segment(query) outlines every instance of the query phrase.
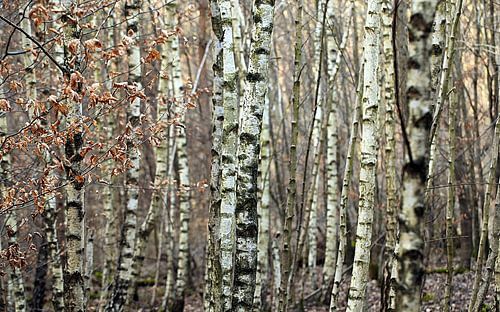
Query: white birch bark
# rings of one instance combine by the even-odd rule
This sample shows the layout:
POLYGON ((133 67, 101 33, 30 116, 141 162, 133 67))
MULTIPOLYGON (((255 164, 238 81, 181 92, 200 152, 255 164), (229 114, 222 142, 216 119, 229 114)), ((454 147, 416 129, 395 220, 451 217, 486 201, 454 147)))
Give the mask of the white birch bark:
MULTIPOLYGON (((161 310, 169 312, 172 311, 175 288, 174 281, 175 283, 174 268, 174 235, 173 230, 175 222, 174 219, 174 213, 176 205, 176 195, 173 191, 173 187, 169 185, 167 192, 167 198, 168 204, 166 217, 164 221, 165 222, 166 242, 167 240, 166 249, 167 256, 166 267, 167 272, 166 275, 165 292, 162 299, 161 310)), ((176 149, 175 141, 175 134, 172 134, 169 138, 169 167, 168 172, 173 174, 174 157, 176 149)), ((171 133, 173 133, 173 126, 171 126, 171 133)))
POLYGON ((313 72, 315 76, 316 90, 314 125, 312 136, 312 147, 315 151, 315 155, 312 172, 313 172, 312 178, 313 180, 310 192, 312 203, 305 209, 310 209, 309 216, 309 223, 307 227, 307 238, 309 247, 307 259, 307 264, 309 271, 309 275, 313 288, 316 288, 316 273, 317 251, 317 197, 317 191, 319 184, 319 164, 321 151, 319 142, 322 134, 323 106, 324 99, 322 89, 323 82, 322 75, 322 68, 321 64, 323 53, 323 37, 325 20, 327 7, 327 0, 319 0, 317 6, 316 23, 314 33, 314 57, 313 72))
POLYGON ((409 27, 409 53, 406 94, 408 101, 409 113, 408 122, 406 126, 410 150, 403 169, 403 185, 401 211, 399 216, 400 236, 397 254, 398 264, 398 290, 396 304, 397 311, 420 311, 420 291, 424 272, 423 261, 423 249, 424 245, 421 232, 425 208, 425 185, 429 156, 429 137, 432 120, 431 77, 429 59, 431 45, 430 37, 437 1, 433 0, 414 0, 412 3, 409 27))
POLYGON ((373 213, 375 198, 376 171, 378 151, 378 122, 379 90, 378 77, 380 42, 380 20, 381 0, 370 0, 368 4, 365 25, 363 61, 364 74, 363 85, 362 129, 361 150, 361 163, 359 189, 360 194, 356 238, 356 244, 351 282, 348 299, 347 311, 362 311, 365 303, 366 286, 368 281, 368 272, 370 259, 373 213))
POLYGON ((241 126, 239 137, 238 162, 238 173, 236 213, 236 248, 234 271, 233 308, 235 312, 252 311, 257 263, 257 233, 258 229, 257 206, 257 180, 261 127, 265 101, 265 97, 268 87, 268 70, 271 47, 274 13, 274 0, 264 0, 254 3, 253 12, 254 25, 252 31, 253 36, 251 40, 248 73, 245 79, 245 87, 241 126))
MULTIPOLYGON (((104 245, 106 250, 104 264, 102 279, 102 287, 100 299, 102 303, 99 308, 99 311, 102 311, 104 302, 108 296, 109 289, 112 281, 114 263, 116 260, 116 245, 117 241, 116 237, 117 233, 116 224, 115 203, 120 201, 119 200, 117 191, 112 189, 113 182, 117 181, 117 177, 111 179, 111 184, 103 189, 103 200, 104 214, 107 220, 104 231, 104 245)), ((110 45, 115 45, 116 38, 112 29, 115 25, 115 21, 119 19, 117 17, 115 20, 116 10, 106 19, 106 26, 111 29, 108 33, 108 41, 110 45)), ((108 140, 111 141, 114 139, 114 131, 116 127, 115 118, 117 117, 110 114, 107 119, 106 130, 108 140)), ((106 89, 111 92, 113 81, 109 73, 117 71, 116 61, 113 60, 105 67, 107 75, 106 89)))
POLYGON ((212 133, 210 191, 210 202, 208 228, 208 235, 206 265, 206 272, 204 302, 204 310, 208 312, 221 311, 221 270, 219 254, 220 247, 219 232, 220 213, 221 203, 221 174, 223 123, 224 118, 223 95, 223 62, 221 41, 222 39, 222 29, 220 11, 216 0, 210 0, 212 23, 212 28, 215 35, 213 54, 214 63, 212 67, 214 75, 213 82, 212 107, 212 133))
MULTIPOLYGON (((66 190, 65 222, 66 226, 65 234, 66 238, 66 263, 63 269, 66 311, 84 311, 85 294, 83 272, 84 264, 83 260, 84 242, 84 237, 83 233, 84 221, 83 217, 85 212, 84 201, 84 189, 85 179, 82 175, 81 168, 82 157, 80 153, 83 146, 84 134, 82 123, 82 101, 73 99, 67 99, 70 111, 66 119, 67 126, 74 129, 66 141, 65 148, 65 156, 70 165, 66 167, 66 179, 70 182, 66 190)), ((71 0, 65 0, 60 2, 65 10, 60 19, 65 23, 63 29, 63 40, 66 69, 64 74, 66 83, 78 76, 79 68, 71 67, 70 59, 74 57, 79 59, 82 48, 79 41, 75 51, 70 51, 70 41, 79 40, 78 18, 71 11, 75 2, 71 0)), ((77 82, 74 90, 77 94, 81 92, 81 82, 77 82)))
MULTIPOLYGON (((30 120, 34 118, 34 108, 37 97, 36 81, 36 76, 34 66, 34 62, 31 51, 33 47, 32 41, 26 36, 24 34, 22 37, 22 44, 23 50, 28 51, 28 52, 24 54, 23 61, 24 68, 25 74, 24 76, 26 93, 26 103, 28 110, 28 119, 30 120)), ((27 34, 32 35, 31 20, 26 16, 21 23, 22 28, 27 34)), ((30 7, 27 8, 29 11, 30 7)), ((23 14, 21 9, 21 14, 23 14)))
POLYGON ((223 100, 222 98, 224 115, 222 141, 222 170, 220 186, 221 190, 221 199, 219 233, 220 239, 220 254, 222 301, 222 307, 223 311, 231 311, 232 307, 233 274, 235 245, 235 224, 237 163, 238 117, 239 98, 237 90, 237 83, 238 75, 235 60, 233 30, 232 25, 232 3, 228 0, 217 1, 220 11, 222 35, 223 83, 223 100))
MULTIPOLYGON (((131 167, 127 169, 126 178, 126 206, 124 212, 124 221, 122 227, 119 251, 119 255, 112 292, 104 311, 123 311, 125 307, 127 297, 127 293, 132 281, 131 269, 137 231, 137 215, 139 192, 138 186, 139 182, 140 153, 136 145, 135 135, 134 131, 139 125, 140 111, 141 101, 139 97, 135 96, 129 99, 129 104, 127 108, 127 126, 131 132, 130 136, 126 143, 127 145, 127 154, 131 167)), ((128 78, 128 83, 134 86, 138 90, 142 90, 141 79, 141 65, 140 48, 138 40, 139 34, 138 28, 140 15, 141 1, 137 0, 126 1, 125 8, 125 15, 127 22, 127 34, 133 38, 134 42, 127 47, 129 75, 128 78)))
POLYGON ((394 10, 393 1, 389 0, 384 0, 382 4, 382 13, 381 17, 382 27, 382 40, 384 56, 384 82, 383 89, 384 93, 385 117, 384 125, 385 137, 385 164, 386 172, 385 176, 386 184, 386 227, 384 257, 385 258, 384 269, 384 277, 382 295, 382 305, 389 311, 395 311, 395 289, 394 285, 395 279, 394 273, 396 272, 394 264, 396 243, 397 239, 397 202, 396 179, 396 163, 395 118, 395 109, 396 101, 394 55, 393 34, 392 24, 395 17, 393 10, 394 10))
MULTIPOLYGON (((337 44, 334 31, 328 30, 326 34, 326 40, 328 52, 328 71, 329 75, 328 86, 330 93, 327 99, 329 110, 327 116, 327 193, 326 220, 326 234, 325 261, 323 269, 323 296, 329 298, 335 273, 335 267, 337 259, 338 247, 338 202, 339 197, 338 182, 338 166, 337 151, 338 139, 337 92, 335 92, 335 84, 337 75, 342 57, 342 54, 346 47, 351 19, 352 1, 347 12, 347 18, 344 29, 344 33, 340 45, 337 44)), ((333 22, 335 18, 334 1, 328 1, 328 20, 333 22)))
POLYGON ((270 111, 268 94, 266 94, 266 101, 264 108, 262 126, 262 130, 260 138, 261 146, 260 156, 258 190, 259 194, 257 198, 259 199, 257 208, 258 216, 258 255, 257 272, 254 299, 254 312, 262 311, 265 303, 266 293, 265 288, 268 274, 269 244, 269 238, 270 214, 269 210, 270 196, 270 187, 269 183, 270 171, 270 121, 270 111))
MULTIPOLYGON (((174 310, 180 310, 184 305, 185 290, 187 285, 189 268, 189 228, 191 204, 190 199, 190 188, 189 167, 187 155, 187 142, 185 121, 186 109, 182 94, 183 83, 181 73, 180 52, 179 48, 180 40, 176 35, 172 42, 172 53, 174 57, 172 66, 173 72, 173 91, 174 97, 177 101, 177 105, 174 109, 175 117, 178 118, 180 124, 174 127, 175 135, 176 139, 175 142, 177 157, 177 164, 179 180, 179 191, 178 189, 180 231, 179 238, 178 268, 176 277, 174 310)), ((178 2, 174 1, 175 5, 178 2)))
MULTIPOLYGON (((46 237, 49 256, 49 267, 52 274, 52 306, 55 311, 62 311, 64 308, 64 284, 60 253, 60 249, 57 237, 57 228, 56 201, 55 194, 52 197, 48 199, 43 215, 44 221, 44 230, 46 237)), ((51 164, 50 155, 47 152, 46 159, 47 162, 51 164)))
POLYGON ((439 125, 439 121, 444 101, 448 95, 448 87, 450 78, 451 68, 455 51, 455 43, 459 25, 460 18, 462 10, 463 0, 459 0, 458 2, 452 1, 446 6, 446 1, 442 1, 437 7, 436 11, 435 24, 436 29, 433 34, 432 45, 433 56, 431 59, 431 87, 436 100, 432 107, 433 114, 433 118, 430 135, 431 144, 429 162, 427 189, 432 189, 434 180, 435 160, 437 149, 435 134, 439 125), (443 42, 447 28, 450 34, 445 43, 443 42), (446 15, 453 15, 453 20, 446 18, 446 15), (440 47, 445 51, 439 51, 440 47), (440 53, 442 53, 442 62, 440 53))
POLYGON ((362 87, 361 80, 358 83, 356 98, 356 105, 354 109, 353 118, 350 131, 349 146, 347 154, 343 177, 342 187, 339 212, 339 242, 337 258, 336 262, 334 279, 329 308, 330 312, 339 311, 339 302, 340 284, 342 280, 347 244, 347 208, 354 162, 354 154, 357 148, 359 137, 359 121, 361 117, 362 87))

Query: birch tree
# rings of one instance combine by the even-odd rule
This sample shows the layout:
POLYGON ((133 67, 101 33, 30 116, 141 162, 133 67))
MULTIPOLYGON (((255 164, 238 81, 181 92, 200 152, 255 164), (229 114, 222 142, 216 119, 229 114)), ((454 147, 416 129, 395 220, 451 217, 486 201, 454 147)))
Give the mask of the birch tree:
POLYGON ((258 189, 257 178, 259 160, 261 127, 267 89, 269 60, 271 51, 272 35, 274 16, 274 0, 255 1, 252 12, 254 23, 250 48, 248 73, 245 79, 245 87, 241 126, 239 137, 237 199, 235 212, 236 216, 236 247, 234 274, 233 307, 234 311, 252 311, 257 264, 257 236, 258 232, 257 203, 257 193, 258 189))
POLYGON ((409 52, 406 95, 408 100, 409 114, 406 132, 408 137, 407 156, 403 169, 403 185, 401 211, 399 218, 400 236, 397 254, 398 262, 398 288, 396 304, 396 310, 415 311, 420 311, 420 291, 424 272, 423 261, 423 250, 424 244, 421 231, 425 209, 425 183, 429 158, 429 139, 432 117, 431 80, 429 58, 431 45, 430 37, 437 1, 431 0, 412 0, 410 22, 408 26, 409 32, 409 52))
POLYGON ((221 194, 220 223, 219 231, 220 239, 220 253, 222 300, 223 311, 230 311, 232 308, 233 268, 234 267, 235 231, 236 187, 237 165, 238 119, 239 98, 236 86, 238 79, 238 74, 236 66, 233 39, 232 16, 233 12, 232 8, 231 1, 227 0, 218 1, 221 16, 222 44, 223 74, 223 83, 222 98, 224 115, 222 139, 222 155, 221 194))
POLYGON ((384 123, 385 137, 385 156, 386 178, 386 230, 384 255, 385 261, 383 269, 384 271, 382 295, 382 304, 388 311, 395 311, 395 291, 394 282, 395 278, 394 253, 396 247, 397 235, 397 218, 396 166, 395 113, 396 96, 395 83, 394 54, 392 25, 394 16, 392 1, 384 0, 382 4, 382 13, 381 17, 382 27, 382 40, 384 55, 384 90, 385 119, 384 123))
POLYGON ((294 61, 293 88, 292 91, 292 104, 291 133, 290 152, 288 168, 289 172, 289 182, 287 188, 287 196, 285 212, 285 220, 283 230, 281 268, 281 278, 279 290, 279 297, 278 312, 286 312, 288 307, 288 300, 291 295, 289 291, 292 263, 292 251, 291 247, 292 235, 292 230, 296 200, 297 185, 296 184, 297 162, 298 126, 300 99, 300 90, 301 82, 300 77, 301 73, 302 43, 302 28, 303 0, 296 0, 295 30, 294 61))
POLYGON ((379 96, 378 71, 379 63, 380 13, 382 1, 378 0, 368 1, 365 27, 363 61, 363 95, 362 122, 361 157, 360 183, 359 187, 360 195, 358 214, 358 222, 356 236, 356 245, 347 311, 362 311, 365 300, 365 296, 370 258, 373 212, 375 201, 376 169, 378 152, 378 127, 377 123, 378 117, 379 96))
POLYGON ((212 108, 212 134, 210 188, 210 202, 208 226, 207 257, 206 258, 207 264, 206 273, 204 299, 204 307, 205 311, 220 311, 221 307, 220 296, 221 298, 221 278, 219 252, 219 224, 221 204, 221 192, 220 188, 223 123, 224 118, 223 95, 223 61, 221 41, 222 37, 221 17, 217 0, 210 0, 212 23, 212 28, 215 35, 213 53, 214 57, 213 70, 214 74, 213 83, 212 108))
POLYGON ((175 287, 176 293, 174 307, 175 311, 183 309, 186 286, 187 286, 189 265, 189 228, 191 204, 190 199, 191 190, 190 185, 189 167, 187 153, 187 141, 185 121, 186 121, 186 105, 183 93, 183 84, 181 74, 180 54, 179 45, 180 42, 178 37, 174 37, 172 44, 172 52, 174 59, 172 66, 173 70, 173 93, 174 97, 177 102, 174 109, 175 117, 180 123, 174 127, 175 135, 175 140, 179 185, 178 195, 179 201, 179 219, 180 225, 179 242, 179 246, 177 278, 175 287))
POLYGON ((82 48, 80 44, 78 18, 74 13, 76 3, 70 0, 61 2, 64 12, 60 19, 64 23, 63 30, 64 60, 66 65, 65 80, 69 87, 80 96, 66 99, 71 108, 67 120, 68 135, 65 145, 65 157, 68 161, 66 168, 66 177, 70 184, 66 189, 65 221, 66 225, 65 233, 66 239, 66 262, 64 267, 65 311, 83 311, 85 296, 83 274, 83 240, 84 192, 85 179, 82 175, 82 162, 83 158, 81 152, 84 140, 84 133, 82 125, 82 101, 81 97, 83 78, 76 65, 76 61, 72 62, 71 58, 79 59, 82 48))
POLYGON ((268 274, 269 244, 270 228, 270 214, 269 210, 270 198, 270 153, 270 117, 269 96, 266 92, 266 100, 263 113, 262 129, 260 139, 261 148, 260 152, 259 175, 258 184, 259 188, 258 193, 258 205, 257 209, 258 217, 258 257, 256 281, 254 299, 254 312, 260 311, 264 308, 266 295, 265 286, 268 274))
POLYGON ((127 148, 127 156, 131 166, 127 170, 125 183, 126 187, 126 206, 124 210, 124 221, 122 226, 118 262, 111 294, 104 311, 123 311, 125 307, 128 291, 132 281, 131 270, 137 230, 137 215, 139 192, 138 186, 139 180, 140 153, 136 145, 137 141, 135 131, 139 124, 141 100, 139 95, 142 90, 141 79, 141 65, 140 48, 137 44, 137 39, 139 35, 139 28, 138 30, 141 4, 140 0, 132 0, 126 2, 124 11, 127 22, 127 34, 131 37, 133 41, 127 48, 129 73, 128 78, 128 82, 132 87, 132 94, 128 97, 127 116, 127 131, 129 131, 129 136, 126 142, 127 148))
MULTIPOLYGON (((326 234, 325 259, 323 270, 323 296, 329 299, 330 292, 334 277, 338 251, 338 240, 339 236, 337 235, 338 221, 337 217, 338 211, 338 164, 337 154, 338 136, 338 117, 337 106, 339 103, 337 98, 338 94, 335 90, 335 82, 342 58, 347 42, 351 20, 351 11, 353 6, 353 2, 351 2, 347 11, 347 21, 345 25, 341 43, 337 45, 335 37, 335 27, 326 34, 328 53, 328 68, 329 78, 328 83, 330 91, 327 119, 327 181, 326 234)), ((334 5, 335 1, 328 1, 328 20, 333 21, 335 16, 334 5)))

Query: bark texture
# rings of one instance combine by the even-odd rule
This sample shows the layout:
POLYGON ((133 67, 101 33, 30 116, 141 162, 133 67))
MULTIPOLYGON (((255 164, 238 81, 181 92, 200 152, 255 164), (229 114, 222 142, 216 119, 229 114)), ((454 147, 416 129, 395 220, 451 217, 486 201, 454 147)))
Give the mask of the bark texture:
POLYGON ((413 0, 411 7, 411 13, 409 27, 409 52, 406 93, 409 110, 408 122, 406 126, 406 132, 408 136, 409 148, 403 170, 403 186, 401 212, 399 216, 400 236, 397 254, 398 260, 398 275, 397 310, 413 312, 421 310, 420 291, 424 273, 423 258, 423 252, 424 244, 421 231, 426 204, 425 197, 426 178, 429 159, 429 139, 432 120, 431 77, 429 59, 431 46, 430 37, 437 1, 433 0, 413 0))
POLYGON ((245 78, 245 87, 243 107, 242 111, 241 130, 239 135, 238 166, 237 200, 235 212, 236 216, 236 237, 234 273, 234 286, 232 298, 234 311, 252 311, 257 264, 257 241, 258 227, 257 208, 258 202, 257 198, 258 188, 257 184, 259 161, 261 127, 267 89, 269 60, 271 48, 274 12, 274 0, 262 0, 254 2, 253 13, 254 25, 252 31, 253 36, 251 40, 248 72, 245 78))

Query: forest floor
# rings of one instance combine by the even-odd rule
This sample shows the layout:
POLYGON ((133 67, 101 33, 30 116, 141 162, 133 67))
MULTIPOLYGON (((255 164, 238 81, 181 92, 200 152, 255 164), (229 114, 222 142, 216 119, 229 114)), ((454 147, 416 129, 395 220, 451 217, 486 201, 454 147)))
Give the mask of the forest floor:
MULTIPOLYGON (((446 281, 446 273, 427 273, 424 288, 422 312, 435 312, 442 311, 442 301, 444 297, 444 293, 446 281)), ((474 277, 472 270, 464 273, 455 274, 453 279, 452 302, 451 311, 463 312, 467 310, 474 277)), ((380 288, 377 281, 373 280, 369 283, 368 290, 368 311, 380 311, 380 299, 381 297, 380 288)), ((202 298, 198 295, 194 295, 187 298, 185 312, 202 312, 202 298)), ((493 298, 494 288, 493 283, 485 301, 485 311, 494 311, 494 300, 493 298)), ((328 307, 324 305, 318 306, 311 302, 305 308, 305 312, 328 312, 328 307)), ((348 286, 347 281, 341 285, 341 311, 345 311, 348 286)), ((349 277, 344 280, 349 280, 349 277)))

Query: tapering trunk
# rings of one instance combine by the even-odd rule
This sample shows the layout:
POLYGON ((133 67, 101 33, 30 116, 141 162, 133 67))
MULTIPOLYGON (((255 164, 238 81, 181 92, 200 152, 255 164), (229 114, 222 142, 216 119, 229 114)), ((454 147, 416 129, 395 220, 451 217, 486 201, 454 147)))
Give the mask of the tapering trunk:
POLYGON ((314 52, 313 57, 314 61, 312 70, 315 76, 315 81, 316 95, 314 99, 314 103, 315 111, 313 131, 310 143, 315 155, 312 172, 312 183, 309 193, 311 203, 306 203, 306 210, 310 209, 308 221, 309 223, 306 227, 308 247, 307 261, 307 265, 312 288, 316 288, 317 237, 318 192, 320 177, 319 172, 319 168, 322 150, 320 142, 324 128, 322 122, 323 122, 324 98, 323 89, 324 85, 323 64, 324 48, 323 39, 325 31, 325 26, 327 10, 327 0, 319 0, 317 6, 316 23, 313 36, 314 52))
POLYGON ((359 81, 357 86, 356 103, 353 115, 353 120, 351 125, 348 149, 344 170, 339 211, 339 244, 336 263, 335 266, 335 272, 329 308, 330 312, 339 311, 339 300, 340 286, 342 279, 347 248, 347 209, 349 194, 351 191, 351 180, 353 171, 354 159, 354 154, 357 148, 359 137, 359 121, 361 117, 362 87, 361 81, 359 81))
MULTIPOLYGON (((104 311, 123 311, 125 307, 128 291, 132 281, 131 270, 137 230, 137 215, 139 192, 139 177, 140 155, 137 145, 137 140, 135 131, 140 125, 140 110, 141 102, 140 97, 137 95, 129 99, 129 104, 127 107, 127 129, 130 133, 130 137, 126 140, 127 150, 127 156, 131 167, 127 169, 125 182, 126 188, 126 206, 123 212, 124 218, 121 233, 118 262, 111 294, 104 311)), ((134 86, 137 92, 142 91, 141 76, 139 36, 139 14, 141 6, 141 1, 137 0, 126 1, 125 8, 125 15, 127 22, 127 34, 131 36, 134 40, 127 48, 129 73, 128 78, 128 83, 134 86)))
POLYGON ((260 153, 260 157, 258 185, 258 206, 257 210, 258 216, 258 257, 256 281, 253 312, 262 311, 266 306, 266 300, 267 294, 266 287, 269 266, 268 265, 269 256, 270 216, 269 206, 270 202, 270 149, 270 117, 269 96, 266 92, 266 102, 263 114, 262 130, 260 138, 261 149, 260 153))
POLYGON ((381 0, 370 0, 368 4, 365 26, 363 62, 363 92, 362 125, 361 154, 360 159, 361 165, 359 187, 360 196, 359 200, 358 217, 356 236, 356 243, 352 275, 349 293, 347 311, 362 311, 365 303, 366 286, 368 281, 368 272, 370 260, 373 214, 375 202, 376 171, 378 155, 378 123, 379 91, 378 76, 380 41, 380 20, 381 0))
MULTIPOLYGON (((326 34, 328 53, 327 71, 329 75, 328 86, 330 93, 327 99, 328 101, 327 129, 326 133, 327 137, 327 191, 326 220, 326 236, 325 259, 323 270, 323 278, 322 295, 329 303, 335 272, 335 266, 337 261, 339 237, 338 233, 339 213, 338 204, 339 200, 338 177, 338 161, 337 157, 338 147, 338 114, 337 107, 339 103, 338 94, 335 90, 335 85, 337 74, 339 70, 342 54, 345 49, 347 42, 351 20, 351 13, 354 2, 350 1, 347 16, 341 43, 338 45, 335 38, 336 32, 328 30, 326 34)), ((328 20, 333 21, 335 17, 334 5, 335 1, 328 1, 328 20)))
POLYGON ((302 30, 303 0, 296 0, 295 31, 294 60, 293 88, 292 91, 292 102, 291 133, 290 152, 288 168, 289 174, 289 180, 287 190, 287 195, 284 225, 283 230, 281 265, 281 278, 279 290, 279 297, 278 312, 286 312, 288 308, 288 299, 292 295, 288 292, 291 274, 292 264, 292 248, 291 244, 292 238, 292 231, 296 201, 297 187, 296 181, 297 175, 297 155, 298 133, 298 126, 300 99, 301 74, 302 54, 302 30))
POLYGON ((456 146, 456 125, 457 127, 456 117, 457 105, 458 97, 455 90, 449 98, 449 123, 448 121, 449 127, 448 131, 449 139, 448 166, 448 186, 447 195, 446 218, 446 244, 447 266, 447 275, 445 293, 443 305, 443 311, 450 311, 451 307, 452 285, 454 271, 453 263, 454 245, 453 238, 454 234, 453 232, 455 197, 455 187, 456 183, 455 170, 456 146))

